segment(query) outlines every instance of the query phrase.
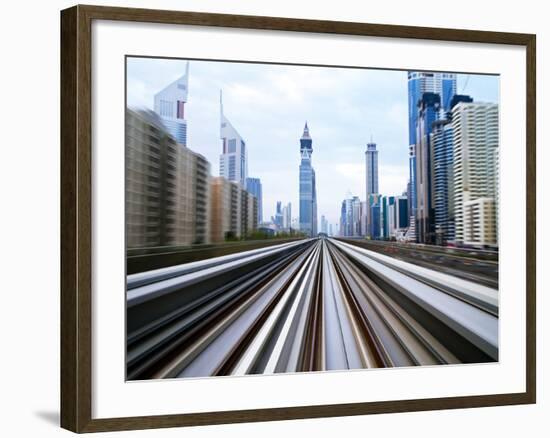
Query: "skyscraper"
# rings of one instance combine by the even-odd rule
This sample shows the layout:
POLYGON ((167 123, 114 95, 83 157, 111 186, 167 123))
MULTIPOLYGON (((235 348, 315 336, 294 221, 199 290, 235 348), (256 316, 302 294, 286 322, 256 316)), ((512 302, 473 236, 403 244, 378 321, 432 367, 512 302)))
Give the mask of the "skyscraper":
POLYGON ((366 201, 362 201, 360 204, 361 213, 360 222, 360 235, 364 237, 368 235, 367 224, 368 209, 366 201))
POLYGON ((455 239, 458 244, 477 246, 496 246, 497 242, 496 212, 499 208, 495 204, 496 196, 496 173, 497 165, 495 161, 499 138, 499 113, 498 104, 490 103, 461 102, 454 106, 452 113, 453 139, 453 191, 455 214, 455 239))
POLYGON ((376 143, 372 142, 367 144, 367 148, 365 152, 366 166, 366 195, 379 193, 378 190, 378 152, 376 148, 376 143))
POLYGON ((210 165, 204 157, 188 148, 178 145, 166 128, 160 116, 152 111, 134 111, 128 109, 126 113, 126 231, 127 247, 180 245, 189 245, 197 243, 208 243, 210 235, 208 218, 210 193, 209 180, 210 165))
POLYGON ((419 110, 419 104, 424 93, 432 93, 440 95, 440 106, 435 118, 444 118, 446 113, 451 109, 451 102, 453 97, 456 93, 456 74, 452 73, 420 72, 416 71, 408 71, 408 108, 409 130, 409 182, 410 186, 409 207, 409 222, 408 239, 413 240, 417 239, 416 221, 417 197, 417 176, 416 172, 417 166, 416 162, 418 153, 417 148, 418 139, 417 136, 418 130, 417 125, 419 110))
POLYGON ((289 231, 292 227, 291 210, 291 203, 289 202, 288 204, 283 206, 282 209, 282 217, 283 219, 282 226, 285 231, 289 231))
POLYGON ((382 211, 381 206, 381 202, 382 196, 379 194, 374 194, 372 193, 367 195, 366 204, 367 213, 366 224, 366 237, 373 238, 380 238, 382 229, 381 218, 382 211), (379 208, 374 210, 372 208, 376 204, 379 208), (372 217, 374 211, 377 215, 376 217, 372 217))
POLYGON ((452 189, 453 135, 452 126, 449 120, 443 119, 435 122, 431 141, 433 149, 433 193, 434 215, 434 222, 436 237, 436 243, 441 245, 454 241, 454 212, 452 208, 452 189))
POLYGON ((381 224, 382 232, 381 237, 388 239, 390 239, 394 230, 395 226, 395 208, 396 196, 385 196, 381 198, 381 218, 382 222, 381 224))
POLYGON ((154 96, 154 110, 160 117, 167 130, 177 143, 187 146, 187 122, 185 119, 185 106, 188 96, 189 70, 189 62, 187 62, 185 74, 170 84, 154 96))
POLYGON ((417 205, 416 196, 416 144, 409 145, 409 180, 407 184, 408 206, 409 219, 407 235, 407 240, 414 242, 416 241, 416 209, 417 205))
MULTIPOLYGON (((433 192, 434 220, 436 239, 436 244, 443 245, 449 242, 454 242, 455 236, 454 210, 453 189, 453 141, 452 112, 448 111, 445 119, 440 119, 434 122, 431 141, 433 162, 432 172, 433 192)), ((470 96, 460 95, 455 95, 451 102, 451 110, 458 102, 474 102, 470 96)))
POLYGON ((378 152, 376 148, 376 143, 373 142, 371 137, 371 141, 367 144, 367 148, 365 152, 365 161, 366 169, 365 173, 366 177, 366 208, 363 213, 365 217, 363 220, 363 228, 365 232, 365 235, 370 236, 372 230, 371 205, 372 195, 378 194, 378 152))
POLYGON ((327 234, 328 236, 329 232, 329 227, 328 222, 324 215, 322 215, 320 220, 321 224, 321 232, 327 234))
POLYGON ((352 236, 361 236, 361 202, 359 196, 354 196, 352 199, 352 236))
POLYGON ((244 237, 258 228, 257 215, 257 198, 243 188, 238 182, 230 181, 223 177, 214 177, 210 179, 211 198, 210 231, 211 241, 216 242, 244 237))
POLYGON ((362 204, 358 196, 352 196, 350 192, 347 198, 342 201, 340 223, 341 236, 349 237, 361 235, 361 212, 362 204))
POLYGON ((260 178, 246 178, 246 190, 254 196, 256 197, 257 201, 257 207, 258 211, 257 216, 257 220, 258 224, 263 223, 263 217, 262 194, 262 186, 260 178))
POLYGON ((248 173, 246 145, 244 140, 224 115, 223 108, 222 95, 220 90, 220 137, 222 141, 222 153, 220 156, 220 176, 223 176, 230 181, 235 181, 241 184, 244 189, 248 173))
POLYGON ((409 215, 408 208, 408 200, 406 194, 396 197, 395 210, 395 225, 397 230, 403 233, 405 232, 408 225, 408 219, 409 215))
POLYGON ((276 212, 274 216, 272 216, 272 221, 278 230, 281 230, 283 227, 283 218, 282 205, 281 201, 277 201, 276 204, 276 212))
POLYGON ((380 198, 378 195, 375 202, 371 204, 370 208, 371 212, 370 217, 371 215, 371 222, 370 239, 379 239, 381 235, 381 226, 380 221, 381 217, 380 210, 380 198))
POLYGON ((434 217, 432 191, 432 157, 431 134, 434 121, 437 119, 440 107, 440 94, 430 93, 424 93, 419 104, 415 153, 416 157, 416 233, 418 241, 422 243, 435 244, 435 238, 434 217))
POLYGON ((420 72, 416 71, 408 71, 408 102, 409 124, 409 145, 417 144, 417 137, 416 124, 418 117, 418 104, 421 99, 423 94, 429 92, 437 94, 440 96, 441 109, 446 112, 450 110, 451 101, 456 92, 456 74, 452 73, 420 72))
POLYGON ((312 146, 312 140, 310 136, 308 126, 306 121, 302 137, 300 140, 300 148, 301 162, 299 168, 299 199, 300 203, 299 208, 300 231, 311 237, 317 235, 317 202, 316 191, 315 172, 311 164, 312 146))

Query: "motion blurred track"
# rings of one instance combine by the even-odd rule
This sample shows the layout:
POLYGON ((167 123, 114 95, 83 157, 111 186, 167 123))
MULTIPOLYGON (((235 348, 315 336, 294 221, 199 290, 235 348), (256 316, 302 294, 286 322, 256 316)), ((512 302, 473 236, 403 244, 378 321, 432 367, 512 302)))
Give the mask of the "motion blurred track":
POLYGON ((490 362, 498 360, 498 293, 495 289, 333 239, 319 238, 298 241, 127 276, 127 379, 167 378, 335 370, 445 364, 490 362))

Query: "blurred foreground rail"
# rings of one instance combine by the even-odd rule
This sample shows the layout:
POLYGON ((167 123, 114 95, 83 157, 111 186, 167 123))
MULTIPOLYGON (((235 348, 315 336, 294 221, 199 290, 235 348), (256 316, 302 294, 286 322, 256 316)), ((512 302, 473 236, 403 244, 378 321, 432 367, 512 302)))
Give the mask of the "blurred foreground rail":
POLYGON ((438 271, 409 263, 335 239, 322 238, 301 240, 127 276, 127 379, 167 378, 333 370, 424 365, 488 362, 498 360, 498 294, 496 289, 438 271))

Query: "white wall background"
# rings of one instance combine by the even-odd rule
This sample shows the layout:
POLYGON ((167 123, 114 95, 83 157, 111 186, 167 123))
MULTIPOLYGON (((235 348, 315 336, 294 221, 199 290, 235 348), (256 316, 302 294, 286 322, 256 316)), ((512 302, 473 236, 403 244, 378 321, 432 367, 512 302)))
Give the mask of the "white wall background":
MULTIPOLYGON (((0 169, 0 351, 0 428, 3 436, 53 437, 70 435, 58 427, 59 381, 59 41, 59 10, 74 5, 69 1, 47 1, 5 2, 0 19, 1 44, 0 91, 0 126, 2 130, 0 169)), ((95 4, 323 19, 537 33, 538 117, 538 278, 538 404, 533 406, 504 407, 251 424, 104 434, 110 436, 176 437, 185 433, 187 437, 270 437, 310 435, 329 436, 352 436, 465 437, 548 437, 550 404, 550 388, 544 372, 550 363, 549 350, 542 347, 550 328, 544 319, 548 310, 544 292, 548 285, 548 276, 543 277, 544 255, 542 251, 545 243, 550 244, 544 222, 550 220, 543 194, 546 178, 543 172, 550 164, 542 146, 548 138, 547 111, 550 92, 544 81, 550 74, 547 57, 550 36, 544 2, 528 0, 510 6, 494 0, 484 2, 468 0, 447 4, 436 1, 413 2, 404 0, 371 3, 348 0, 333 2, 282 0, 267 2, 247 0, 201 0, 163 1, 112 0, 107 2, 89 1, 95 4)))

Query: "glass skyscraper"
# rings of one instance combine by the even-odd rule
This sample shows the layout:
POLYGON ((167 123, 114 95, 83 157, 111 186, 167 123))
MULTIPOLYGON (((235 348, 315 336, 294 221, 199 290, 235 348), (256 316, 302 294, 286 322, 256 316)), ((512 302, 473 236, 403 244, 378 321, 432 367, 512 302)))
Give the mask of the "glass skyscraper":
POLYGON ((312 140, 310 136, 308 126, 306 122, 302 136, 300 140, 300 148, 301 162, 299 168, 299 215, 300 231, 311 237, 317 235, 317 202, 316 191, 315 172, 311 164, 312 146, 312 140))
POLYGON ((417 239, 421 243, 435 243, 434 214, 433 209, 432 186, 432 156, 431 135, 433 124, 438 117, 440 106, 440 98, 439 94, 429 92, 423 94, 419 106, 417 126, 417 141, 415 150, 416 160, 416 228, 417 239))
POLYGON ((189 62, 186 63, 186 73, 159 92, 154 97, 154 110, 160 117, 167 130, 178 143, 187 146, 187 122, 185 119, 185 106, 188 96, 189 68, 189 62))
POLYGON ((416 225, 415 220, 418 200, 417 199, 417 145, 418 141, 417 136, 418 130, 417 126, 420 102, 424 93, 432 93, 440 95, 440 106, 436 118, 444 118, 446 113, 451 110, 451 104, 453 97, 456 93, 456 74, 452 73, 422 72, 414 71, 408 71, 408 104, 409 138, 409 181, 410 187, 409 212, 410 220, 409 225, 410 231, 409 235, 412 239, 416 239, 416 225))
POLYGON ((418 119, 418 106, 423 94, 427 92, 435 93, 440 95, 440 102, 442 111, 447 112, 451 109, 451 102, 453 97, 456 93, 456 74, 452 73, 420 72, 416 71, 408 71, 408 104, 409 126, 409 145, 416 144, 417 140, 416 135, 416 123, 418 119))
POLYGON ((262 195, 262 186, 261 182, 259 178, 246 178, 246 190, 254 196, 255 196, 257 200, 258 212, 257 216, 258 218, 258 224, 263 223, 263 218, 262 195))

